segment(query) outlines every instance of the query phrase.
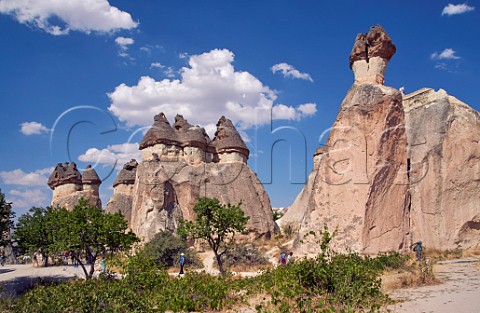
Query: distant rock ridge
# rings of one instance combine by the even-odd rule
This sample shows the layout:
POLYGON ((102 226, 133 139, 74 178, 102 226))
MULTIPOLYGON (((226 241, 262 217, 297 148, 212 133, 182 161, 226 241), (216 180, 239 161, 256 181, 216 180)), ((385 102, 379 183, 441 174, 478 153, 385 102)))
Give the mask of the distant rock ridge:
POLYGON ((99 194, 99 189, 101 182, 95 170, 88 164, 82 175, 78 170, 75 162, 61 164, 59 162, 50 176, 47 183, 53 191, 51 206, 56 206, 63 207, 71 211, 81 198, 88 200, 90 204, 100 207, 102 206, 99 194))
POLYGON ((397 89, 383 86, 386 65, 397 49, 381 26, 375 26, 366 34, 357 35, 350 57, 350 66, 354 73, 355 81, 345 98, 325 144, 315 152, 313 169, 306 184, 290 208, 278 222, 281 227, 289 226, 297 231, 297 238, 294 243, 296 254, 312 256, 319 252, 318 240, 307 235, 312 231, 318 234, 326 224, 331 231, 338 230, 331 245, 338 251, 352 251, 368 254, 374 254, 384 251, 406 251, 412 243, 421 240, 427 247, 442 250, 458 248, 480 248, 480 118, 479 113, 442 90, 423 89, 403 97, 397 89))

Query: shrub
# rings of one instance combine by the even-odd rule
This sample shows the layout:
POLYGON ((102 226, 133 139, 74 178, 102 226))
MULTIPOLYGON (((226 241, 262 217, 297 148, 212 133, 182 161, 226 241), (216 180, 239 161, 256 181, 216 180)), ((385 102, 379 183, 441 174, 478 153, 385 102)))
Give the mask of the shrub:
POLYGON ((254 245, 248 246, 241 244, 234 244, 231 248, 226 251, 221 257, 224 264, 227 268, 241 270, 249 270, 256 269, 262 266, 270 265, 270 263, 263 254, 259 252, 258 248, 254 245))
POLYGON ((178 265, 178 261, 182 252, 185 253, 186 259, 186 264, 196 267, 201 267, 201 262, 196 253, 191 250, 187 250, 188 246, 185 240, 168 231, 162 231, 157 233, 151 241, 147 243, 143 249, 143 253, 145 253, 147 257, 151 258, 159 265, 165 268, 176 266, 178 265))

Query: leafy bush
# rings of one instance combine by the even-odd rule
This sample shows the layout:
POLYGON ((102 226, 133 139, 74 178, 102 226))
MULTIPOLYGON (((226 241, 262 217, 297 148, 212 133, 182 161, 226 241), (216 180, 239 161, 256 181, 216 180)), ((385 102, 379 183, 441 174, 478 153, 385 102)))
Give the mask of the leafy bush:
POLYGON ((195 251, 189 250, 185 240, 168 231, 162 231, 157 233, 151 241, 147 243, 143 249, 143 253, 145 253, 148 258, 152 258, 157 264, 165 268, 176 266, 178 266, 178 262, 181 253, 185 253, 186 259, 186 264, 195 267, 200 267, 202 264, 195 251))
POLYGON ((375 258, 371 259, 372 266, 378 270, 382 271, 383 270, 394 270, 398 269, 405 268, 407 261, 411 258, 407 255, 403 255, 397 252, 389 252, 385 253, 381 253, 375 258))

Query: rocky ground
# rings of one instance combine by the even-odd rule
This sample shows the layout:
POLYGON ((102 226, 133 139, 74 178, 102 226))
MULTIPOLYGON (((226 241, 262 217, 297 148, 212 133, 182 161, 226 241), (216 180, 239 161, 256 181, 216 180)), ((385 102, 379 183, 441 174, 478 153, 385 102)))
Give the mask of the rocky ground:
MULTIPOLYGON (((439 262, 435 267, 436 277, 443 282, 437 285, 402 289, 398 289, 390 293, 392 298, 399 301, 388 308, 394 312, 425 313, 433 312, 438 313, 469 313, 480 312, 480 259, 469 258, 439 262)), ((0 269, 0 284, 5 287, 4 295, 13 295, 32 285, 39 278, 57 279, 61 280, 76 277, 83 277, 83 273, 80 267, 66 266, 44 267, 34 267, 30 265, 6 265, 0 269)), ((207 271, 214 273, 213 263, 208 266, 207 271)), ((247 276, 257 273, 238 273, 247 276)), ((205 255, 206 259, 210 259, 211 255, 205 255)))

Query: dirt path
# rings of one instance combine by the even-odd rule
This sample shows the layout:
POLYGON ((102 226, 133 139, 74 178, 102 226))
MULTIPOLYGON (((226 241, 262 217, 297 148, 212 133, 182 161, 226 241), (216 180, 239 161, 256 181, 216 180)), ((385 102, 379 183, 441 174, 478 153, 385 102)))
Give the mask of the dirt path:
POLYGON ((79 267, 75 267, 71 265, 67 266, 36 267, 35 267, 30 264, 28 265, 6 265, 0 268, 0 285, 6 289, 3 294, 8 295, 18 294, 33 284, 41 278, 57 280, 64 280, 76 277, 84 277, 83 270, 79 267))
POLYGON ((443 283, 438 285, 396 290, 390 294, 393 299, 406 300, 390 307, 394 312, 423 313, 428 313, 432 312, 439 313, 475 313, 480 312, 480 264, 478 259, 463 259, 461 260, 455 260, 439 262, 435 268, 436 275, 443 283))

